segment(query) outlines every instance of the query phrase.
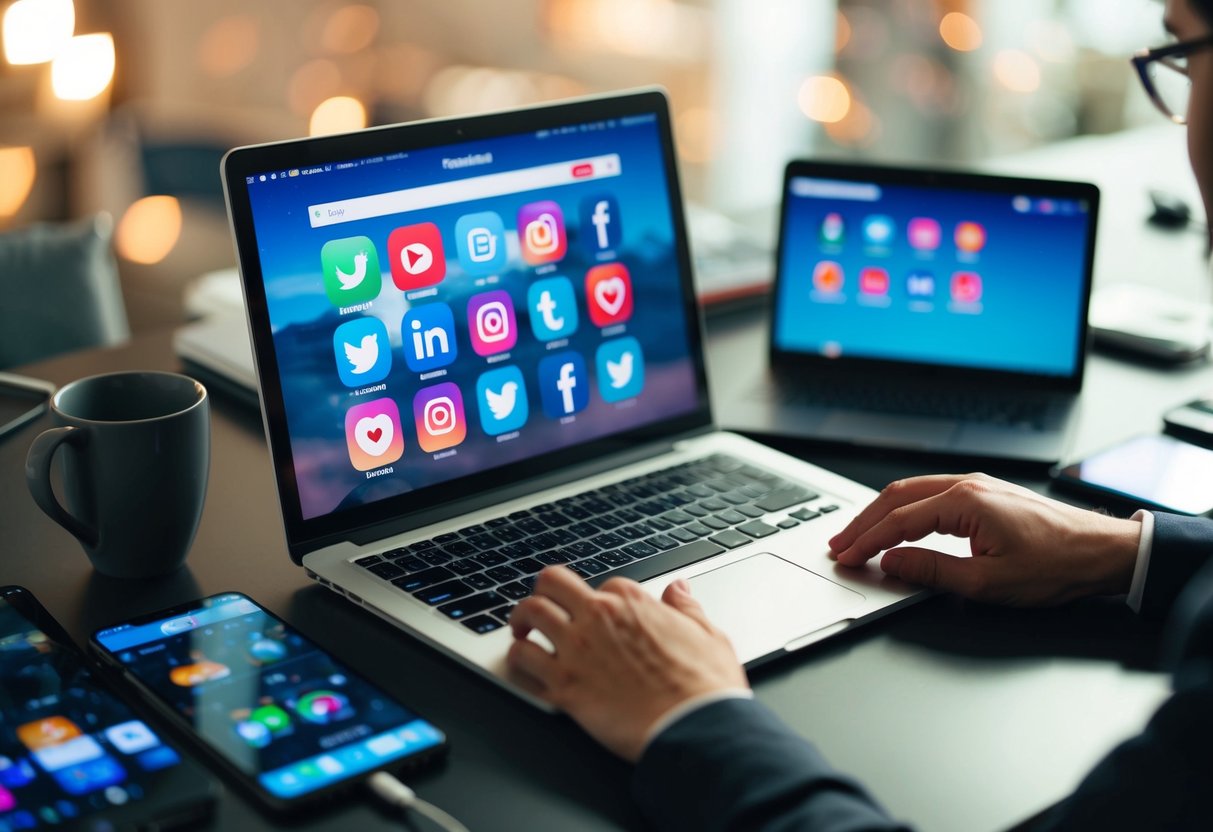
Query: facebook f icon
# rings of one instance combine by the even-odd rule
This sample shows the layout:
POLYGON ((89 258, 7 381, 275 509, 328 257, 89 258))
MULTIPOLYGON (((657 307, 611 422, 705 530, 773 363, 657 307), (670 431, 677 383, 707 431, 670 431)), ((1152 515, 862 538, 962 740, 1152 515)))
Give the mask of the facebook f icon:
POLYGON ((548 356, 539 362, 539 381, 544 412, 549 418, 559 419, 573 414, 587 407, 589 396, 589 381, 584 360, 577 352, 568 351, 548 356))
POLYGON ((583 199, 580 208, 580 234, 586 249, 592 256, 605 252, 610 252, 619 246, 622 236, 622 225, 617 201, 612 196, 600 195, 583 199))
POLYGON ((534 334, 540 341, 549 341, 569 336, 578 328, 578 312, 572 284, 566 277, 553 277, 534 282, 529 286, 527 295, 529 315, 534 334))

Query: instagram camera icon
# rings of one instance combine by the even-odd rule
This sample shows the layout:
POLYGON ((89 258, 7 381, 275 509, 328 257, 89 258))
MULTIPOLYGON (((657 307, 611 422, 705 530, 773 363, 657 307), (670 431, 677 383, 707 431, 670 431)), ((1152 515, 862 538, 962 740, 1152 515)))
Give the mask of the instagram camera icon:
POLYGON ((536 265, 558 261, 565 256, 567 244, 563 214, 559 206, 553 201, 541 201, 524 205, 518 212, 518 224, 522 259, 529 264, 536 265))
POLYGON ((457 384, 447 382, 420 390, 414 398, 413 408, 418 444, 425 452, 432 453, 461 444, 467 436, 462 395, 457 384))
POLYGON ((479 294, 472 297, 468 306, 468 324, 470 332, 470 339, 474 350, 478 355, 487 356, 507 351, 515 345, 517 338, 516 324, 513 304, 507 292, 498 290, 479 294))

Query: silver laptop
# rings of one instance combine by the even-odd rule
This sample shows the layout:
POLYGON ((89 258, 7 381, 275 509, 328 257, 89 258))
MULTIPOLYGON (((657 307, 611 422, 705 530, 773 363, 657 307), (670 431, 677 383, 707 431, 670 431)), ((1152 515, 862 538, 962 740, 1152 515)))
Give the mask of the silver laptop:
POLYGON ((797 160, 786 167, 769 342, 769 373, 747 387, 717 392, 718 418, 727 427, 758 434, 783 435, 1052 465, 1063 457, 1075 423, 1088 339, 1087 321, 1099 192, 1089 184, 797 160))
POLYGON ((916 599, 916 591, 869 570, 840 570, 827 558, 827 542, 874 494, 866 487, 713 426, 666 98, 658 91, 642 92, 454 120, 435 121, 234 150, 225 158, 223 173, 242 274, 264 414, 290 554, 312 578, 492 679, 504 682, 510 608, 530 593, 539 570, 564 563, 595 585, 617 574, 643 581, 654 592, 685 576, 748 663, 784 654, 916 599))

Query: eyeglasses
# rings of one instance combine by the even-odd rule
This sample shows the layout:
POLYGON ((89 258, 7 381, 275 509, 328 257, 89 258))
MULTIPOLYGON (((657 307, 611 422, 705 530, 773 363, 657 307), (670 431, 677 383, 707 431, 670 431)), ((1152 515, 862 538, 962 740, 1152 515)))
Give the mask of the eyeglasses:
POLYGON ((1188 74, 1188 57, 1191 53, 1213 47, 1213 36, 1204 38, 1176 43, 1139 52, 1132 57, 1131 61, 1147 94, 1158 109, 1171 121, 1181 125, 1186 123, 1191 83, 1188 74))

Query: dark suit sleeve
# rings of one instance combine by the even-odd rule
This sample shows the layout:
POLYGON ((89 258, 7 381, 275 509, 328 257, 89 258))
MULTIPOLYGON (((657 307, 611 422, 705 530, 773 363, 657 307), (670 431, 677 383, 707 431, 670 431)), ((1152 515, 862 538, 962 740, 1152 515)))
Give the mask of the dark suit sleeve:
POLYGON ((1165 618, 1175 601, 1196 573, 1213 558, 1213 521, 1202 517, 1187 517, 1159 512, 1155 512, 1153 541, 1142 599, 1141 614, 1156 618, 1165 618))
POLYGON ((654 829, 708 832, 731 830, 859 832, 863 830, 902 830, 906 828, 890 819, 855 781, 834 770, 813 746, 796 735, 769 710, 754 700, 736 699, 713 703, 689 714, 662 733, 648 748, 637 766, 632 787, 641 810, 654 829))
POLYGON ((1078 789, 1044 818, 1040 830, 1082 829, 1213 829, 1213 801, 1210 790, 1213 779, 1213 657, 1213 561, 1192 578, 1176 603, 1166 644, 1174 656, 1174 693, 1152 717, 1144 732, 1114 749, 1085 779, 1078 789))

